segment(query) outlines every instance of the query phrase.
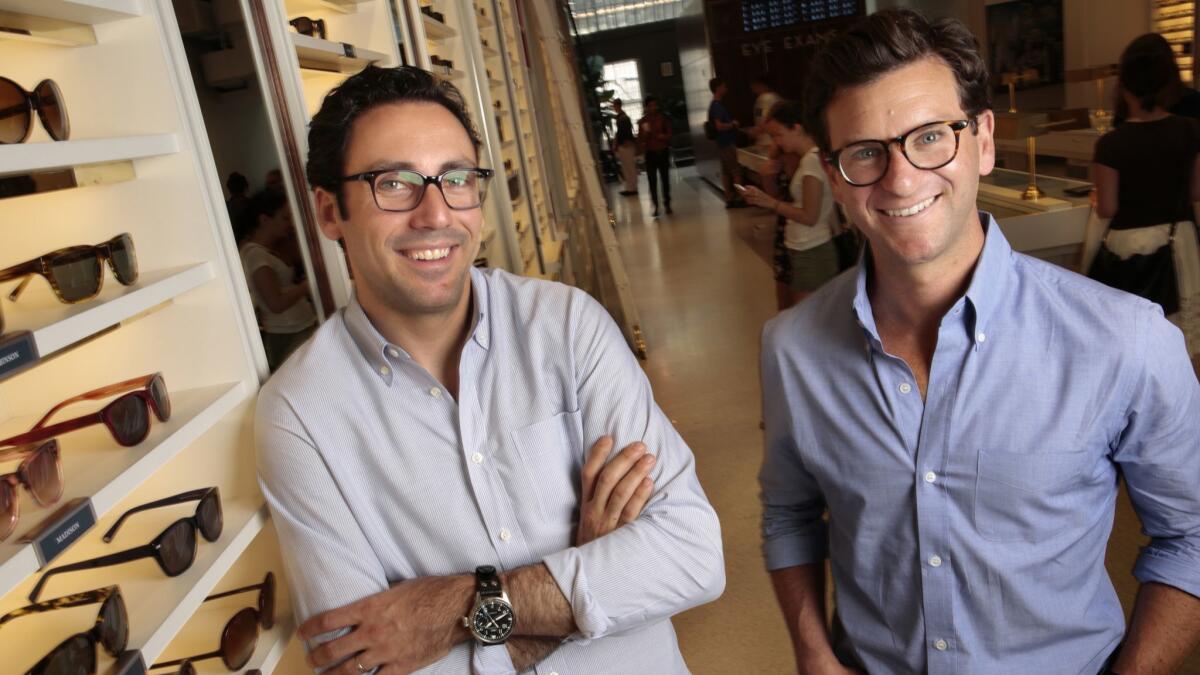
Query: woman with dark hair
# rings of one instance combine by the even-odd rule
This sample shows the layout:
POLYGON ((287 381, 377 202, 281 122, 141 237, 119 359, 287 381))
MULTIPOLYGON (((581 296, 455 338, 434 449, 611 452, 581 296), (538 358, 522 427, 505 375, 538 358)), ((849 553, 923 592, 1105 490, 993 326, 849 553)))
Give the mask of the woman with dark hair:
POLYGON ((1119 92, 1127 112, 1120 124, 1097 142, 1093 166, 1096 215, 1111 219, 1102 247, 1124 261, 1136 255, 1149 255, 1167 245, 1172 247, 1180 308, 1166 307, 1171 319, 1182 328, 1191 356, 1200 351, 1200 306, 1200 257, 1197 252, 1193 202, 1200 198, 1200 171, 1196 170, 1200 145, 1200 122, 1168 113, 1167 108, 1177 96, 1178 70, 1168 44, 1159 34, 1146 34, 1132 41, 1122 53, 1119 71, 1119 92))
POLYGON ((256 312, 270 371, 276 370, 290 354, 312 334, 317 324, 316 314, 309 297, 310 290, 307 281, 293 283, 295 271, 284 259, 283 249, 294 234, 290 208, 284 195, 268 189, 252 197, 239 244, 239 251, 250 294, 256 312))

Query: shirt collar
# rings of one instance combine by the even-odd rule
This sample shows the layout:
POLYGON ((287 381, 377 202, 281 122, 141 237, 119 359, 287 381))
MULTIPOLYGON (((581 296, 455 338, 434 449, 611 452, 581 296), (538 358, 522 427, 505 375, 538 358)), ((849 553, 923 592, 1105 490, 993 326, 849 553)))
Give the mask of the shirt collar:
MULTIPOLYGON (((1005 291, 1012 268, 1012 249, 992 215, 984 211, 979 211, 979 217, 985 231, 985 243, 972 275, 965 297, 972 307, 975 325, 972 329, 973 334, 985 333, 988 323, 1005 291)), ((868 269, 870 265, 870 247, 866 246, 860 257, 857 271, 855 291, 852 307, 861 326, 877 341, 881 341, 874 319, 867 290, 868 269)))
MULTIPOLYGON (((362 355, 376 374, 388 384, 392 382, 392 371, 396 363, 412 358, 402 347, 388 342, 372 323, 357 299, 357 294, 352 293, 350 300, 343 312, 344 321, 351 337, 362 355)), ((490 343, 489 289, 487 275, 477 268, 472 267, 470 271, 471 291, 473 295, 471 339, 484 349, 489 349, 490 343)))

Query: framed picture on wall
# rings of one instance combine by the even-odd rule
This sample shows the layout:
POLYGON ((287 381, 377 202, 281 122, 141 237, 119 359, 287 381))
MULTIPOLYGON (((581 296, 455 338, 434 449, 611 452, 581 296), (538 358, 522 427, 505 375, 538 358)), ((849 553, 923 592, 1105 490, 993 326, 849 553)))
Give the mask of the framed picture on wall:
POLYGON ((1029 88, 1062 82, 1064 69, 1063 40, 1063 13, 1062 0, 1011 0, 1006 2, 991 2, 986 6, 987 35, 990 59, 989 66, 994 89, 1005 89, 1000 79, 1006 73, 1026 74, 1018 84, 1018 88, 1029 88))

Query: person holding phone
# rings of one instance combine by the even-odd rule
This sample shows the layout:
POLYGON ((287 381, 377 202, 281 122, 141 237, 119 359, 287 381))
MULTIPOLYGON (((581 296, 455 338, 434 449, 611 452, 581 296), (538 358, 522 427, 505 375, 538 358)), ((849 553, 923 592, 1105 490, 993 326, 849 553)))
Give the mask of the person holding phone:
POLYGON ((802 108, 794 102, 784 101, 774 107, 764 125, 766 131, 783 152, 801 156, 801 161, 788 186, 793 201, 789 203, 776 198, 755 187, 736 186, 748 203, 765 208, 786 219, 784 242, 791 264, 790 287, 792 304, 798 303, 838 274, 837 253, 832 238, 837 225, 836 208, 817 148, 801 123, 802 108))

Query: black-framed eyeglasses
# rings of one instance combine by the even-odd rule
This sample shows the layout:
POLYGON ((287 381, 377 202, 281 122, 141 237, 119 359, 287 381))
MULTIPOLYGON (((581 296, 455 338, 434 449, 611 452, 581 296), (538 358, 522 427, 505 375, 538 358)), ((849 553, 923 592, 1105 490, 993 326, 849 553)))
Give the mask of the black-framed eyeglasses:
POLYGON ((976 124, 976 119, 964 119, 926 123, 892 139, 858 141, 829 153, 827 161, 836 166, 843 179, 851 185, 859 187, 871 185, 880 181, 886 174, 891 161, 890 145, 897 144, 908 162, 918 169, 933 170, 948 165, 957 155, 961 130, 976 124))
POLYGON ((101 607, 93 627, 87 631, 79 633, 63 641, 36 664, 26 675, 76 675, 80 673, 95 674, 97 670, 96 645, 100 645, 113 657, 119 656, 127 646, 129 631, 128 613, 119 589, 115 585, 104 588, 70 595, 26 606, 0 617, 0 626, 20 617, 62 609, 100 603, 101 607))
POLYGON ((467 210, 478 208, 484 200, 489 182, 494 175, 494 170, 479 167, 450 169, 437 176, 427 176, 417 171, 404 169, 397 169, 365 172, 342 177, 341 181, 364 181, 370 185, 376 205, 382 210, 393 212, 406 212, 416 209, 420 204, 428 185, 436 184, 448 207, 454 210, 467 210))
POLYGON ((178 494, 131 508, 121 515, 101 539, 109 544, 115 536, 117 531, 129 516, 145 511, 199 500, 195 514, 191 519, 200 533, 207 541, 216 542, 219 538, 223 529, 223 512, 218 488, 214 487, 202 488, 178 494))

